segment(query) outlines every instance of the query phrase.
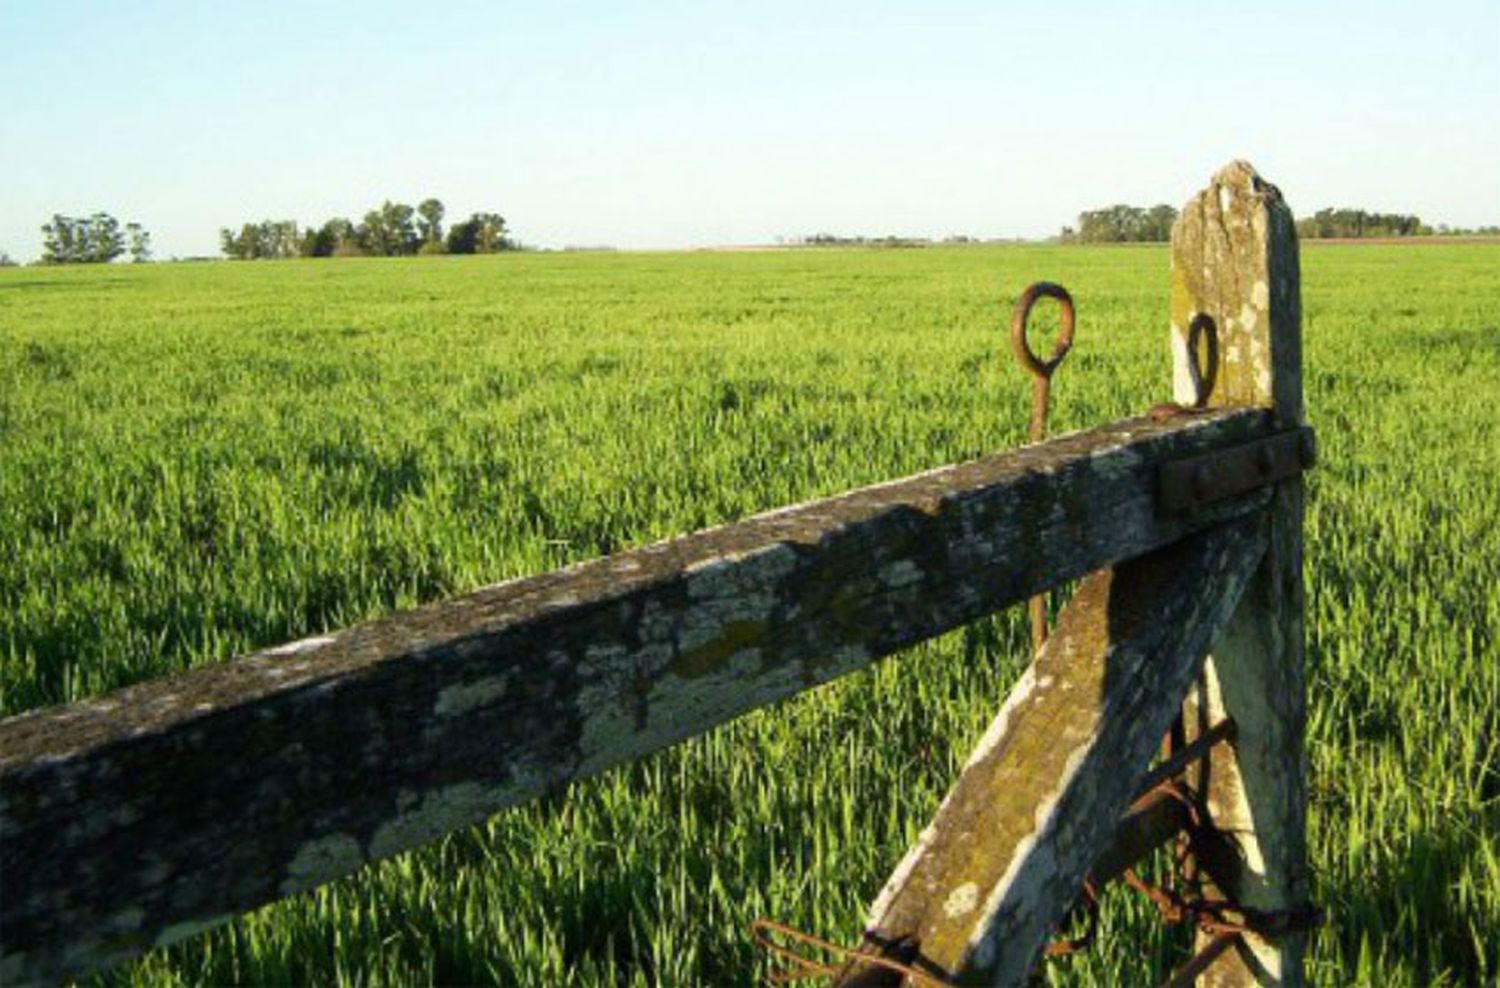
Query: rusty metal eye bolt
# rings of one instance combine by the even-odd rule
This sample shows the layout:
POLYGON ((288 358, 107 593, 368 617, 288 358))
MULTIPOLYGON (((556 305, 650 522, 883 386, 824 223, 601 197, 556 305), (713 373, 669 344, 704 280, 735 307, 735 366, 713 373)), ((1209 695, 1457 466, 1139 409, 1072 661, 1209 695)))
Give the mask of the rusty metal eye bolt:
MULTIPOLYGON (((1051 379, 1072 346, 1075 324, 1074 302, 1066 289, 1055 283, 1043 281, 1034 283, 1022 292, 1013 311, 1010 336, 1013 353, 1017 362, 1033 379, 1033 403, 1029 434, 1030 443, 1039 443, 1046 437, 1051 379), (1051 354, 1045 361, 1038 358, 1031 348, 1027 339, 1028 318, 1034 305, 1042 296, 1054 299, 1060 304, 1060 329, 1051 354)), ((1033 648, 1039 652, 1047 638, 1046 609, 1046 593, 1033 597, 1029 603, 1033 648)))
POLYGON ((1216 384, 1219 360, 1216 322, 1207 313, 1198 312, 1192 318, 1189 325, 1187 344, 1188 357, 1186 364, 1189 377, 1194 390, 1193 409, 1205 408, 1216 384))
POLYGON ((1017 300, 1012 317, 1010 339, 1015 360, 1034 380, 1030 442, 1040 442, 1045 436, 1052 375, 1060 365, 1072 346, 1075 323, 1074 302, 1066 289, 1055 283, 1043 281, 1031 284, 1017 300), (1039 359, 1031 348, 1027 336, 1029 315, 1037 300, 1043 297, 1055 299, 1060 304, 1060 329, 1051 354, 1046 360, 1039 359))
POLYGON ((1050 378, 1072 346, 1075 322, 1074 304, 1071 295, 1059 284, 1043 281, 1031 284, 1018 298, 1012 317, 1010 338, 1014 354, 1021 367, 1036 378, 1050 378), (1043 297, 1049 297, 1059 302, 1061 309, 1059 334, 1050 356, 1044 361, 1038 358, 1032 350, 1027 339, 1027 325, 1030 313, 1037 300, 1043 297))

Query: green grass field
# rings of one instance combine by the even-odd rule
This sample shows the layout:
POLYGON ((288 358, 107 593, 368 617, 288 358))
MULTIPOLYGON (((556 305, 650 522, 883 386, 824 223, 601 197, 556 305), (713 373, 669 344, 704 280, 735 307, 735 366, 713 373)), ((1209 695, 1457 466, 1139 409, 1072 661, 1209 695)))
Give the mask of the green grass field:
MULTIPOLYGON (((1030 385, 1011 364, 1002 329, 1013 296, 1035 278, 1063 281, 1079 300, 1078 342, 1055 387, 1055 430, 1101 424, 1169 398, 1166 250, 1007 247, 897 251, 556 255, 0 271, 0 715, 63 702, 478 586, 1021 443, 1030 385)), ((1303 254, 1308 415, 1319 430, 1323 458, 1309 479, 1308 557, 1311 827, 1316 897, 1331 919, 1314 940, 1309 970, 1318 985, 1494 984, 1500 970, 1500 246, 1306 247, 1303 254)), ((847 943, 856 941, 867 904, 932 811, 1026 658, 1023 613, 1011 611, 886 661, 876 668, 604 777, 102 976, 105 984, 760 984, 766 969, 744 928, 762 914, 847 943)), ((1098 948, 1046 968, 1057 983, 1152 984, 1187 956, 1186 933, 1164 928, 1129 891, 1109 892, 1098 948)))

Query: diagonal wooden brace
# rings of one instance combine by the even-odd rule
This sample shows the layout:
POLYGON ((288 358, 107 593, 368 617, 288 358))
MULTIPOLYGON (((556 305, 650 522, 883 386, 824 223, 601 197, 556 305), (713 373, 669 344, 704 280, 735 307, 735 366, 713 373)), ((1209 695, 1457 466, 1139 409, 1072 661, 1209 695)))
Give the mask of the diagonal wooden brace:
MULTIPOLYGON (((1164 730, 1174 717, 1204 657, 1225 626, 1265 549, 1265 519, 1250 517, 1086 577, 1064 610, 1053 636, 1009 696, 933 821, 906 856, 873 907, 866 936, 867 953, 892 952, 939 978, 961 984, 1022 985, 1047 940, 1076 898, 1086 874, 1104 856, 1164 730)), ((854 961, 841 973, 839 985, 899 985, 891 971, 854 961)))

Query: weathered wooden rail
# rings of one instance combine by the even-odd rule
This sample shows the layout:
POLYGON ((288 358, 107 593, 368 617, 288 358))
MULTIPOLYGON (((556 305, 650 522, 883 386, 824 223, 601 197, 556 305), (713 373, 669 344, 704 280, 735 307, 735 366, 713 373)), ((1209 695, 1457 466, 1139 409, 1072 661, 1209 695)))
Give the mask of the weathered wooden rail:
MULTIPOLYGON (((1174 238, 1174 346, 1181 398, 1187 398, 1185 326, 1196 312, 1217 320, 1221 358, 1213 409, 1133 419, 685 536, 84 701, 0 721, 0 984, 47 982, 79 974, 193 934, 262 904, 309 889, 601 770, 637 758, 1068 581, 1086 576, 1053 636, 1015 690, 937 817, 873 908, 867 954, 898 956, 954 983, 1020 984, 1092 869, 1114 872, 1153 841, 1180 828, 1168 806, 1120 828, 1159 739, 1196 679, 1190 723, 1234 718, 1235 743, 1215 748, 1205 799, 1234 850, 1213 876, 1231 894, 1268 911, 1303 902, 1300 483, 1295 474, 1311 452, 1301 425, 1295 240, 1288 210, 1246 165, 1227 167, 1184 214, 1174 238)), ((1247 935, 1210 968, 1213 983, 1298 983, 1300 942, 1247 935)), ((900 983, 890 968, 856 961, 842 975, 848 984, 900 983)))

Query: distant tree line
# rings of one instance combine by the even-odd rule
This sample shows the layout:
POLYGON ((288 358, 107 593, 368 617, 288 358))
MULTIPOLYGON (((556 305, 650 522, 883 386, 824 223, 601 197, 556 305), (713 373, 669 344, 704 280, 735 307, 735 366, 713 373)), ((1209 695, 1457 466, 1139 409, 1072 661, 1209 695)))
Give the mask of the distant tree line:
MULTIPOLYGON (((1303 239, 1419 236, 1430 235, 1500 235, 1500 227, 1480 227, 1476 229, 1459 229, 1441 225, 1434 230, 1415 215, 1375 213, 1361 209, 1325 208, 1311 216, 1296 220, 1298 234, 1303 239)), ((1080 213, 1076 227, 1064 226, 1058 239, 1064 242, 1093 243, 1138 242, 1163 242, 1169 240, 1171 228, 1177 216, 1177 209, 1164 204, 1148 208, 1121 204, 1080 213)))
POLYGON ((1326 208, 1297 221, 1298 235, 1305 239, 1326 239, 1393 238, 1415 236, 1500 236, 1500 225, 1458 228, 1443 224, 1431 226, 1415 215, 1401 214, 1386 214, 1351 208, 1326 208))
POLYGON ((1438 224, 1432 231, 1433 235, 1440 236, 1471 236, 1494 237, 1500 236, 1500 224, 1492 225, 1483 225, 1472 228, 1454 227, 1447 224, 1438 224))
POLYGON ((105 212, 97 212, 87 217, 70 217, 55 213, 51 221, 42 226, 43 244, 42 264, 110 263, 128 252, 137 264, 151 259, 150 234, 139 223, 131 222, 122 226, 116 218, 105 212))
POLYGON ((320 226, 300 228, 294 220, 270 220, 243 224, 238 232, 224 227, 220 232, 221 251, 230 259, 264 259, 307 257, 390 256, 495 253, 517 247, 509 237, 504 218, 497 213, 477 212, 444 230, 445 207, 439 199, 429 198, 415 206, 389 201, 367 212, 357 225, 345 217, 333 217, 320 226))
POLYGON ((1440 237, 1500 237, 1500 223, 1493 223, 1489 226, 1450 226, 1446 223, 1440 223, 1433 232, 1440 237))
POLYGON ((1177 210, 1170 205, 1160 204, 1150 207, 1139 207, 1126 204, 1118 204, 1108 207, 1085 211, 1079 214, 1076 227, 1064 226, 1059 239, 1065 242, 1092 243, 1163 242, 1170 238, 1171 227, 1177 216, 1177 210))
POLYGON ((1299 236, 1305 239, 1318 238, 1402 237, 1432 234, 1433 230, 1415 215, 1374 213, 1363 209, 1341 208, 1325 208, 1308 217, 1300 219, 1296 223, 1299 236))
POLYGON ((795 246, 832 247, 861 246, 892 247, 916 247, 929 245, 931 241, 927 238, 891 235, 879 236, 853 235, 837 235, 825 232, 795 237, 789 242, 795 246))

